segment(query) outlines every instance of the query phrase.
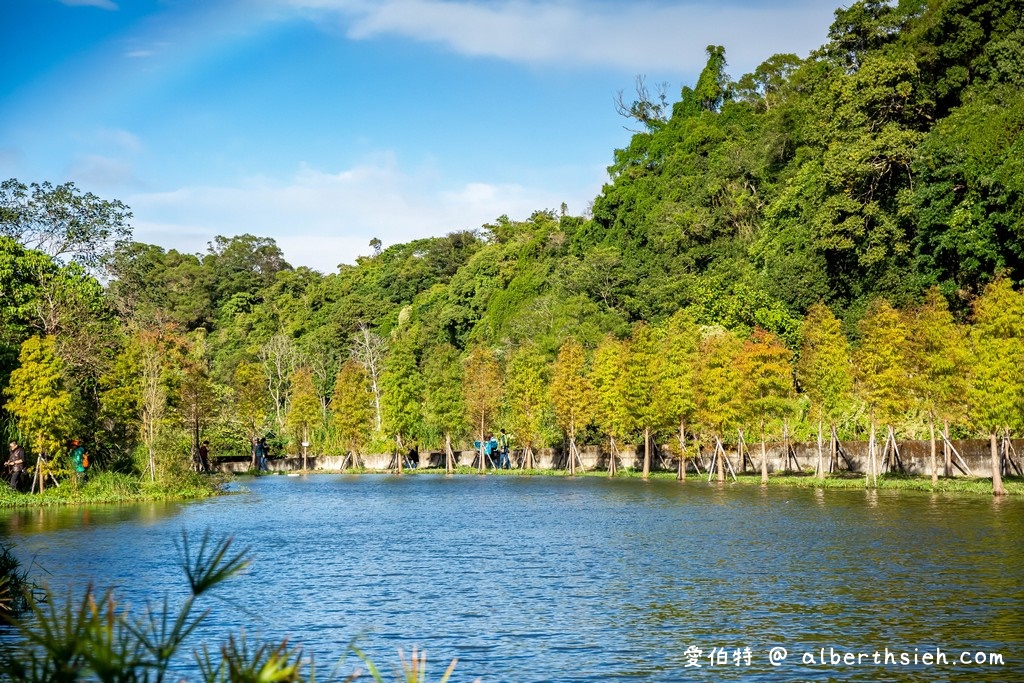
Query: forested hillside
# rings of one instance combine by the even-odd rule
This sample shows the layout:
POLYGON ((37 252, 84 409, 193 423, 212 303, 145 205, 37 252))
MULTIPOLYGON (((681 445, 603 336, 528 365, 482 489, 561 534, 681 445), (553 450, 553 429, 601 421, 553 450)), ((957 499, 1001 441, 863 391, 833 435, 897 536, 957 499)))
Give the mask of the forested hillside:
POLYGON ((1015 0, 863 0, 838 11, 826 44, 809 56, 777 55, 738 79, 729 75, 726 48, 708 45, 705 71, 673 101, 640 85, 621 107, 636 131, 626 149, 615 150, 608 181, 586 217, 544 208, 523 221, 501 217, 480 229, 381 248, 330 275, 290 266, 273 240, 252 236, 216 237, 205 254, 193 255, 130 241, 129 208, 64 186, 4 183, 0 197, 0 375, 5 429, 35 450, 59 451, 72 434, 88 439, 106 467, 137 471, 145 458, 186 459, 202 437, 213 441, 215 453, 246 452, 252 436, 268 434, 287 452, 308 439, 314 452, 347 453, 464 444, 501 425, 512 432, 520 449, 580 441, 604 444, 734 436, 737 427, 778 435, 783 423, 804 437, 833 422, 842 434, 865 433, 873 422, 918 435, 944 423, 961 434, 986 434, 1024 427, 1024 48, 1024 8, 1015 0))

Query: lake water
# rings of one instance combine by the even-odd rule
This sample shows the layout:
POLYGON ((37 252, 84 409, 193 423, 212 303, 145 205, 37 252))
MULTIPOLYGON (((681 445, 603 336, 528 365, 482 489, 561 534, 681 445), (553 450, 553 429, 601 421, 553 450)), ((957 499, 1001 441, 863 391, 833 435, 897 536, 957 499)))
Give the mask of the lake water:
POLYGON ((250 549, 251 568, 216 591, 209 619, 192 643, 220 643, 226 631, 244 628, 249 638, 289 638, 315 653, 319 672, 327 674, 352 638, 386 670, 397 664, 396 649, 425 648, 430 664, 428 681, 437 681, 451 657, 460 659, 453 681, 571 681, 808 680, 1024 680, 1024 500, 898 492, 830 491, 594 478, 459 476, 313 475, 239 480, 249 492, 193 503, 0 512, 0 535, 55 588, 94 579, 137 606, 171 592, 174 605, 184 586, 175 548, 184 530, 197 539, 206 528, 250 549), (789 656, 776 667, 769 664, 771 648, 785 648, 789 656), (989 663, 988 655, 1001 655, 1004 664, 989 663))

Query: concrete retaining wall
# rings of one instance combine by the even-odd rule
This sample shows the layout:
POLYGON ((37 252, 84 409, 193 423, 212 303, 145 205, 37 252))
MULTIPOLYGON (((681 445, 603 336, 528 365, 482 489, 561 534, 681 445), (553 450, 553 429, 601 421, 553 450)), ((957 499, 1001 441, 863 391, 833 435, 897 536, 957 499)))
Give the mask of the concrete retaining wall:
MULTIPOLYGON (((989 440, 953 440, 953 444, 963 459, 966 471, 976 477, 992 477, 989 440)), ((929 441, 906 441, 899 443, 899 454, 907 473, 927 476, 931 474, 929 441)), ((867 467, 868 445, 866 441, 849 441, 842 444, 852 464, 852 468, 840 457, 840 469, 864 473, 867 467)), ((306 465, 310 470, 339 471, 353 467, 350 457, 321 455, 307 457, 306 465)), ((561 449, 538 449, 535 455, 536 467, 540 469, 567 470, 567 461, 561 449)), ((587 446, 580 449, 585 470, 607 469, 609 454, 600 446, 587 446)), ((395 467, 395 456, 388 454, 359 455, 359 465, 369 471, 387 471, 395 467)), ((813 470, 817 459, 816 443, 793 443, 792 447, 801 470, 813 470)), ((641 469, 643 464, 643 448, 628 445, 620 448, 618 465, 623 468, 641 469)), ((660 447, 652 459, 652 470, 670 470, 676 468, 675 457, 671 445, 660 447)), ((784 470, 783 444, 769 444, 766 449, 769 472, 779 472, 784 470)), ((288 457, 270 460, 269 467, 272 472, 300 471, 303 467, 302 457, 288 457)), ((420 467, 444 468, 444 452, 420 452, 420 467)), ((249 459, 218 462, 219 469, 226 472, 245 472, 249 467, 249 459)), ((476 451, 456 451, 456 465, 467 467, 475 465, 476 451)), ((748 451, 756 472, 760 466, 760 444, 749 443, 748 451)), ((1013 459, 1024 468, 1024 440, 1011 440, 1013 448, 1019 456, 1013 459)), ((742 471, 735 447, 725 449, 728 459, 737 473, 742 471)), ((946 477, 941 442, 938 446, 937 462, 940 475, 946 477)), ((947 476, 965 476, 965 472, 952 465, 947 476)), ((704 464, 710 464, 711 449, 705 449, 703 455, 704 464)), ((515 450, 512 454, 513 467, 519 462, 522 454, 515 450)), ((1007 463, 1005 474, 1017 474, 1012 465, 1007 463)), ((826 441, 825 456, 827 467, 828 445, 826 441)))

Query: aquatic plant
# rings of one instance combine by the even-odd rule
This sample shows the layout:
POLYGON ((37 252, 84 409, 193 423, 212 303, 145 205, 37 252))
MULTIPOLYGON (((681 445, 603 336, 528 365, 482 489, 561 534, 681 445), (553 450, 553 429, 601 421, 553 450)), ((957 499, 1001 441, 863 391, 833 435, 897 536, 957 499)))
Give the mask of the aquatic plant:
MULTIPOLYGON (((18 639, 0 653, 0 680, 27 683, 60 683, 87 680, 114 682, 181 680, 181 668, 187 642, 209 613, 198 606, 202 598, 220 584, 244 571, 249 563, 246 550, 234 551, 231 538, 215 541, 207 531, 195 546, 184 533, 179 548, 180 562, 190 592, 178 609, 173 610, 166 595, 157 607, 149 606, 141 616, 130 613, 110 588, 100 594, 90 582, 81 596, 68 595, 58 600, 47 588, 40 597, 27 589, 25 573, 19 571, 19 561, 0 545, 0 615, 6 614, 18 639), (17 615, 19 606, 26 614, 17 615)), ((318 680, 312 659, 299 647, 291 647, 288 642, 250 643, 243 634, 230 634, 226 642, 214 649, 205 644, 193 653, 198 680, 208 683, 300 683, 318 680)), ((401 683, 426 683, 426 655, 414 649, 409 661, 399 652, 401 668, 394 677, 401 683)), ((343 674, 344 659, 323 680, 356 681, 364 675, 362 668, 343 674)), ((379 683, 385 680, 378 667, 352 644, 348 650, 358 656, 370 677, 379 683)), ((454 659, 439 681, 446 683, 455 667, 454 659)))

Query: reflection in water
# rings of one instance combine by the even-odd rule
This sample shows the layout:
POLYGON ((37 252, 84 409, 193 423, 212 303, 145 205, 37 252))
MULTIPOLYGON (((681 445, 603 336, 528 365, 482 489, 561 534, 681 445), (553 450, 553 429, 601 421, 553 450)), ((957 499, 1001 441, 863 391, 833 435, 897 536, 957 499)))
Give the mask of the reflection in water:
POLYGON ((183 528, 194 536, 209 528, 250 548, 253 565, 246 575, 225 586, 196 642, 221 640, 228 629, 244 628, 250 636, 295 639, 313 650, 327 669, 353 636, 379 662, 395 662, 394 647, 425 646, 437 673, 452 656, 460 659, 455 680, 516 681, 675 680, 863 680, 949 679, 955 672, 914 668, 800 666, 796 659, 777 669, 767 663, 768 648, 779 645, 793 652, 831 647, 845 651, 928 648, 1002 651, 1007 666, 972 668, 970 680, 1008 680, 1024 676, 1019 654, 1024 649, 1023 500, 907 493, 741 487, 714 483, 552 478, 316 475, 308 477, 264 477, 251 482, 252 494, 181 504, 0 513, 5 535, 16 541, 19 557, 35 557, 56 586, 94 576, 135 604, 185 591, 174 548, 183 528), (752 648, 752 664, 717 666, 707 660, 711 648, 752 648), (702 668, 687 667, 689 647, 703 649, 702 668))
POLYGON ((74 506, 57 506, 42 508, 34 508, 0 509, 0 528, 5 530, 6 536, 15 537, 24 534, 46 533, 68 529, 84 529, 94 525, 115 524, 126 522, 143 525, 152 524, 174 515, 179 511, 181 504, 173 502, 148 502, 139 504, 74 506))

